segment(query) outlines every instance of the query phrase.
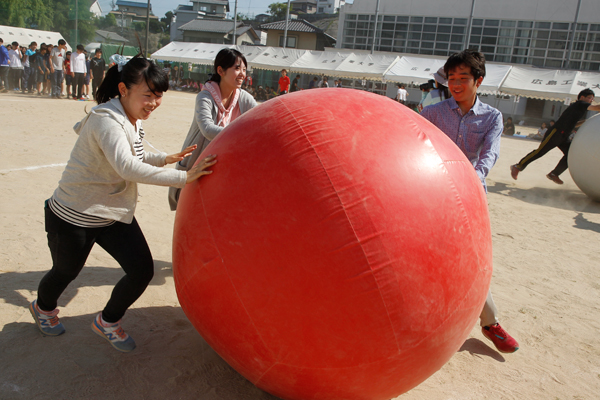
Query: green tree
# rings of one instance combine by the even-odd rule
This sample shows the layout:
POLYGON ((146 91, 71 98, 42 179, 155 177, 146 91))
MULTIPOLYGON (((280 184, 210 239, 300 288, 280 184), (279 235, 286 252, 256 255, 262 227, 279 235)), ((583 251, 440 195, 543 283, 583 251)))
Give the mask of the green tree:
POLYGON ((275 21, 281 20, 285 20, 287 12, 287 3, 273 3, 268 6, 269 10, 269 14, 272 16, 272 20, 275 21))
POLYGON ((160 21, 152 19, 150 20, 149 31, 151 33, 162 33, 165 28, 163 24, 160 21))
POLYGON ((44 30, 48 30, 52 29, 53 25, 52 19, 53 11, 51 0, 45 4, 43 0, 0 0, 0 25, 4 25, 44 30))
POLYGON ((166 32, 170 32, 170 27, 173 17, 173 12, 171 11, 167 11, 169 12, 166 12, 164 17, 160 19, 160 22, 163 24, 165 33, 166 32))
POLYGON ((108 14, 104 17, 101 17, 97 19, 96 23, 99 29, 100 28, 109 28, 117 25, 117 23, 116 18, 114 14, 108 14))

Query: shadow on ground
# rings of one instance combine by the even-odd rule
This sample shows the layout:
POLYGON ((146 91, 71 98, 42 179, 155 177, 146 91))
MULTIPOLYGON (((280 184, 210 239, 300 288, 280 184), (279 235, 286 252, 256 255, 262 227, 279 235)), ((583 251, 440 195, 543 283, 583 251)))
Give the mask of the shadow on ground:
MULTIPOLYGON (((34 272, 7 272, 0 275, 3 290, 0 295, 4 302, 20 307, 22 311, 14 322, 6 324, 0 332, 0 398, 8 400, 17 399, 141 399, 272 400, 278 400, 253 385, 222 360, 193 328, 180 307, 151 307, 130 309, 122 326, 136 340, 137 348, 131 353, 119 353, 89 328, 96 314, 62 317, 66 333, 57 337, 48 337, 41 334, 28 311, 28 300, 20 291, 35 292, 45 271, 34 272)), ((120 268, 86 266, 76 280, 72 282, 59 301, 59 307, 63 307, 71 301, 82 287, 114 286, 124 273, 120 268)), ((150 285, 163 285, 172 274, 171 263, 155 260, 155 276, 150 285)))
POLYGON ((573 211, 600 214, 600 203, 594 201, 578 190, 571 190, 558 186, 552 189, 535 187, 526 189, 521 188, 501 182, 496 182, 490 181, 488 187, 488 192, 510 197, 532 204, 573 211))
POLYGON ((484 356, 492 358, 499 362, 506 362, 505 358, 498 352, 490 347, 485 343, 478 339, 474 338, 468 338, 463 344, 459 350, 459 352, 466 351, 470 354, 476 356, 484 356))
MULTIPOLYGON (((91 286, 95 287, 104 286, 114 286, 124 275, 124 271, 120 268, 112 268, 86 265, 78 276, 67 288, 59 300, 59 307, 65 307, 76 295, 79 288, 91 286)), ((37 293, 38 286, 40 281, 47 271, 29 271, 27 272, 7 272, 0 274, 3 289, 0 293, 0 298, 4 300, 6 303, 18 306, 27 306, 28 300, 19 292, 22 290, 37 293)), ((150 284, 159 286, 165 283, 167 277, 172 276, 172 263, 158 260, 154 260, 154 276, 150 284)))
POLYGON ((26 314, 16 322, 6 324, 0 334, 2 361, 0 368, 0 390, 2 399, 45 399, 50 398, 73 399, 158 399, 255 400, 278 400, 257 388, 234 370, 218 356, 193 328, 179 307, 156 307, 130 309, 123 327, 136 341, 137 347, 132 353, 120 353, 112 348, 106 341, 92 332, 90 326, 95 314, 61 318, 67 333, 57 337, 46 337, 40 333, 29 314, 25 303, 22 308, 26 314))

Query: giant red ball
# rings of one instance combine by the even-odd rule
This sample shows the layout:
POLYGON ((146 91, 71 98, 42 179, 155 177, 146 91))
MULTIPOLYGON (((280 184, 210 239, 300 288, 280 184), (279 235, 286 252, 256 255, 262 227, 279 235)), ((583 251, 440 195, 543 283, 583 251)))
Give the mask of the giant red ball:
POLYGON ((360 91, 333 88, 304 91, 277 97, 239 117, 210 144, 203 154, 218 154, 214 173, 183 189, 175 221, 173 263, 176 288, 181 307, 200 334, 225 361, 258 387, 285 399, 391 399, 419 384, 440 368, 461 346, 478 318, 487 294, 492 271, 491 236, 485 193, 473 167, 459 149, 439 130, 410 109, 384 97, 360 91))

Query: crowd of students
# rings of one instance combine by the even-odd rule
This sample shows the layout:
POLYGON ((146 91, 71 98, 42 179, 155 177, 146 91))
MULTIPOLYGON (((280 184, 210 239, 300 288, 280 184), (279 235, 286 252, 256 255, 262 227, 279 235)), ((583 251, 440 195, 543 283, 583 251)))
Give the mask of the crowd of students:
POLYGON ((16 41, 5 45, 0 37, 0 92, 5 93, 10 91, 31 94, 37 93, 38 96, 46 96, 58 99, 63 98, 84 101, 93 99, 93 95, 104 77, 106 66, 102 56, 102 50, 97 48, 93 57, 88 57, 88 53, 81 44, 77 45, 75 52, 67 51, 65 41, 60 39, 57 45, 42 43, 39 47, 35 41, 30 43, 28 47, 21 46, 16 41), (90 81, 93 85, 90 91, 90 81))

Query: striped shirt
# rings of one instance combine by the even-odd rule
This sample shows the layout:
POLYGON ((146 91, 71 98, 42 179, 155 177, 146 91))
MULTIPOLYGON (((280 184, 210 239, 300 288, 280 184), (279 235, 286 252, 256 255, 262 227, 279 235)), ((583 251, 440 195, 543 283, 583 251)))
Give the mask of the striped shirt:
MULTIPOLYGON (((51 197, 48 201, 48 206, 53 213, 66 222, 79 227, 88 228, 97 228, 110 226, 117 221, 95 216, 79 212, 71 208, 64 206, 51 197)), ((142 162, 144 161, 144 150, 142 142, 145 134, 141 125, 141 121, 136 122, 136 129, 139 134, 138 138, 133 145, 137 158, 142 162)))

